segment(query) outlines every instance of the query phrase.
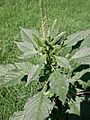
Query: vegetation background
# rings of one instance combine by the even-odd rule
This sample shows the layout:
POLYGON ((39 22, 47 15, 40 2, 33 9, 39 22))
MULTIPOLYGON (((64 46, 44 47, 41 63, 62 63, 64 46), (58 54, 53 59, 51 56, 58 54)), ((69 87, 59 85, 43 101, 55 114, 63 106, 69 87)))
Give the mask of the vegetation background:
MULTIPOLYGON (((17 58, 20 53, 14 42, 15 41, 19 41, 20 39, 20 35, 19 30, 20 32, 19 26, 21 26, 24 28, 33 28, 39 29, 40 25, 40 18, 39 11, 38 0, 0 0, 0 64, 3 64, 12 63, 19 60, 17 58)), ((54 20, 54 19, 58 19, 58 21, 57 28, 59 25, 60 31, 67 31, 67 34, 74 33, 72 32, 78 31, 84 29, 90 29, 90 0, 46 0, 46 8, 48 19, 48 24, 51 25, 54 20)), ((35 93, 39 86, 39 84, 37 88, 37 83, 32 83, 29 87, 25 87, 23 84, 7 88, 0 88, 0 120, 8 120, 10 115, 15 111, 23 109, 24 104, 25 102, 31 95, 35 93), (34 91, 34 92, 31 91, 35 90, 34 91)))

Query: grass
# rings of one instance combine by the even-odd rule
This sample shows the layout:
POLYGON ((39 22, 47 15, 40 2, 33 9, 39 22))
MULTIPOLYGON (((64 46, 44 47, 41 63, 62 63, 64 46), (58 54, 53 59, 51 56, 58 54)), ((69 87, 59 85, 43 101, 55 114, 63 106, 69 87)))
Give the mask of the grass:
MULTIPOLYGON (((20 40, 20 36, 19 31, 20 31, 19 26, 21 26, 25 28, 33 28, 39 29, 40 23, 39 9, 38 4, 38 0, 0 0, 0 64, 12 63, 19 60, 17 58, 19 54, 19 51, 16 46, 14 42, 16 40, 20 40)), ((58 25, 61 31, 67 31, 68 34, 72 33, 79 30, 85 29, 89 29, 90 27, 90 13, 89 15, 90 7, 90 0, 46 0, 46 8, 47 14, 49 18, 48 20, 48 24, 51 25, 55 18, 56 19, 57 17, 58 21, 58 25)), ((22 109, 25 102, 27 98, 33 94, 31 89, 35 89, 36 91, 36 85, 31 85, 30 89, 27 87, 26 89, 23 85, 21 85, 16 86, 8 88, 0 88, 0 120, 8 120, 9 116, 15 111, 20 110, 22 109), (17 102, 16 98, 19 97, 18 101, 17 102)))

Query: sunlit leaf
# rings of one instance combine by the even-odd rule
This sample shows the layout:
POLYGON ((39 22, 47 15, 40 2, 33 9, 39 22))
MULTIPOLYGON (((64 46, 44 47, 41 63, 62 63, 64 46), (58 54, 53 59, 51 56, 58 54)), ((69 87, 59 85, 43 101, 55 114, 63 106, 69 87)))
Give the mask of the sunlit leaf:
POLYGON ((66 68, 71 69, 71 67, 69 63, 68 59, 64 58, 66 57, 59 56, 55 56, 57 63, 60 67, 62 67, 66 68))
POLYGON ((78 42, 84 39, 90 34, 90 30, 82 30, 84 31, 77 32, 72 34, 68 36, 66 42, 65 40, 64 45, 71 46, 73 46, 78 42))
POLYGON ((38 35, 34 33, 33 34, 33 38, 36 43, 37 43, 38 47, 43 47, 43 39, 38 35))
POLYGON ((3 86, 7 86, 14 85, 21 82, 22 77, 25 75, 29 75, 31 70, 32 73, 32 77, 30 78, 33 78, 36 71, 31 69, 33 68, 32 67, 36 68, 34 67, 38 68, 37 67, 36 65, 32 65, 31 63, 27 62, 23 62, 21 63, 16 63, 13 65, 2 66, 0 67, 2 72, 0 75, 0 85, 3 86))
POLYGON ((81 99, 78 97, 77 96, 77 101, 75 101, 71 100, 69 104, 70 110, 68 110, 70 114, 71 113, 76 115, 80 115, 80 103, 81 99))
POLYGON ((41 72, 41 66, 37 65, 33 65, 30 70, 28 75, 27 84, 28 85, 31 81, 36 80, 38 79, 41 72))
POLYGON ((82 48, 86 46, 86 47, 90 47, 90 33, 84 40, 81 45, 82 48))
POLYGON ((51 38, 52 38, 56 35, 57 31, 56 32, 57 27, 56 29, 57 25, 57 19, 55 19, 51 27, 51 31, 50 29, 51 33, 51 38))
POLYGON ((78 79, 80 79, 85 73, 90 72, 90 67, 89 69, 83 70, 79 72, 75 72, 77 73, 73 76, 73 78, 78 79))
POLYGON ((20 58, 29 58, 36 54, 37 54, 37 52, 31 43, 27 41, 23 41, 25 42, 16 42, 17 45, 21 52, 23 53, 20 58))
POLYGON ((72 56, 71 61, 72 59, 82 64, 90 64, 90 48, 87 48, 85 47, 79 50, 72 56))
POLYGON ((48 117, 51 112, 52 108, 53 110, 53 105, 50 100, 50 99, 46 97, 46 95, 41 92, 39 93, 33 97, 28 99, 28 103, 27 101, 24 108, 23 114, 21 114, 17 112, 16 117, 14 113, 14 117, 13 115, 10 120, 19 120, 20 117, 20 120, 43 120, 48 117))
POLYGON ((17 111, 19 112, 15 112, 9 119, 10 120, 23 120, 24 114, 23 116, 23 111, 17 111))
POLYGON ((65 36, 63 35, 67 32, 62 32, 57 35, 56 36, 53 40, 52 43, 52 45, 55 45, 59 39, 63 36, 65 36))
POLYGON ((21 30, 21 35, 22 41, 26 41, 32 44, 36 50, 38 49, 38 45, 36 43, 33 38, 33 34, 35 30, 31 29, 33 30, 29 29, 25 29, 21 27, 20 26, 21 30))
POLYGON ((55 70, 57 71, 54 71, 51 75, 49 79, 50 81, 50 87, 53 93, 58 95, 61 101, 64 102, 65 101, 68 88, 66 81, 66 77, 65 79, 64 74, 63 76, 60 72, 60 70, 55 70))

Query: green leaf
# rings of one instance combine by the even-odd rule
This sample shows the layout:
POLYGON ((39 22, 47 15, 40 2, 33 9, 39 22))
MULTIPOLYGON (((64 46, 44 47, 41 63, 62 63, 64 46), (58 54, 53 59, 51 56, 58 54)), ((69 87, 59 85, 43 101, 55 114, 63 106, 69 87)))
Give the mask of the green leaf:
POLYGON ((28 58, 32 57, 32 56, 37 54, 37 52, 31 43, 27 41, 23 41, 25 42, 16 42, 17 46, 21 51, 23 53, 20 58, 24 59, 22 58, 28 58))
POLYGON ((85 73, 90 72, 90 67, 89 69, 83 70, 79 72, 78 72, 72 77, 75 79, 80 79, 85 73))
POLYGON ((1 87, 6 86, 10 85, 8 86, 16 84, 20 82, 19 79, 20 75, 21 77, 21 71, 20 73, 16 72, 14 71, 16 71, 16 67, 13 65, 9 64, 5 66, 5 65, 0 66, 1 73, 0 76, 0 85, 1 87), (16 80, 16 78, 17 78, 17 79, 16 80))
POLYGON ((24 41, 26 41, 33 45, 33 47, 37 50, 38 49, 38 45, 36 43, 33 38, 33 34, 35 30, 28 29, 24 29, 21 27, 20 26, 21 30, 21 35, 22 41, 26 42, 24 41))
POLYGON ((69 104, 70 109, 69 111, 68 109, 69 113, 77 114, 75 115, 80 115, 80 100, 82 100, 78 97, 76 100, 76 101, 71 100, 69 104))
POLYGON ((51 75, 49 79, 50 81, 50 87, 53 93, 59 96, 60 99, 63 103, 65 101, 67 92, 68 90, 68 86, 67 85, 65 76, 60 73, 60 70, 55 70, 57 71, 54 71, 51 75))
POLYGON ((37 43, 38 47, 43 47, 43 39, 40 37, 41 36, 36 33, 33 33, 33 38, 36 43, 37 43))
POLYGON ((55 36, 59 31, 57 27, 57 19, 55 19, 51 27, 50 32, 51 39, 55 37, 55 36))
POLYGON ((89 88, 90 88, 90 80, 88 80, 86 86, 84 87, 89 88))
POLYGON ((64 57, 60 56, 55 56, 57 63, 60 67, 64 67, 65 68, 71 69, 71 67, 68 60, 64 57))
POLYGON ((41 65, 45 63, 46 59, 46 54, 42 54, 40 55, 38 54, 33 56, 29 59, 31 63, 37 65, 37 64, 41 65))
POLYGON ((56 45, 54 44, 67 32, 62 32, 60 33, 56 36, 52 42, 52 45, 56 45))
POLYGON ((66 42, 65 40, 64 45, 71 46, 73 46, 78 42, 84 39, 90 34, 90 30, 82 30, 84 31, 77 32, 72 34, 68 36, 66 42))
POLYGON ((86 47, 90 47, 90 35, 88 35, 84 40, 81 45, 80 47, 82 47, 82 48, 86 46, 86 47))
POLYGON ((51 99, 47 98, 45 94, 41 92, 40 93, 31 98, 28 99, 28 103, 27 101, 24 108, 23 115, 22 113, 20 117, 20 112, 19 115, 17 111, 17 115, 12 116, 10 120, 19 120, 19 116, 20 118, 20 120, 43 120, 48 117, 51 112, 52 108, 53 110, 53 105, 50 100, 51 99))
POLYGON ((40 56, 38 60, 39 65, 40 64, 44 64, 46 61, 46 54, 44 54, 40 56))
POLYGON ((0 65, 0 76, 3 76, 9 71, 16 68, 15 65, 11 64, 6 64, 8 65, 0 65))
POLYGON ((36 80, 38 79, 41 72, 41 66, 37 65, 33 65, 30 70, 28 75, 27 84, 28 85, 31 81, 36 80))
POLYGON ((90 64, 90 48, 85 48, 87 47, 83 48, 79 50, 72 56, 71 61, 72 59, 82 64, 90 64))
POLYGON ((58 55, 59 51, 60 53, 61 45, 55 45, 53 51, 52 49, 51 54, 53 54, 58 55))
MULTIPOLYGON (((38 68, 37 67, 36 65, 32 65, 31 63, 27 62, 23 62, 21 63, 16 63, 13 65, 2 66, 0 67, 2 72, 0 75, 0 85, 3 86, 9 86, 14 85, 18 83, 20 83, 21 80, 24 75, 29 75, 31 70, 32 70, 32 67, 36 68, 34 67, 38 68)), ((32 71, 32 75, 33 73, 32 78, 33 78, 36 71, 34 71, 36 70, 32 71)), ((31 78, 30 80, 32 80, 31 78)), ((35 77, 36 79, 36 76, 35 77)))
POLYGON ((23 111, 17 111, 19 112, 15 112, 9 119, 10 120, 23 120, 24 114, 23 116, 23 111))

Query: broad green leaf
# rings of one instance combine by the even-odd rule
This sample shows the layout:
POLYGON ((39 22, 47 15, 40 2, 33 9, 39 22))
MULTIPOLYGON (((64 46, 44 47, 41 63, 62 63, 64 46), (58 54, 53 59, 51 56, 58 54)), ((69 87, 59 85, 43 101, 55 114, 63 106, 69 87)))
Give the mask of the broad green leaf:
POLYGON ((76 59, 77 62, 83 64, 90 64, 90 55, 79 59, 76 59))
POLYGON ((18 48, 19 48, 21 52, 30 52, 28 51, 36 52, 35 48, 33 46, 30 42, 25 41, 23 42, 14 42, 16 43, 18 48))
POLYGON ((83 48, 79 50, 72 56, 71 61, 72 59, 77 61, 78 62, 82 64, 90 64, 90 48, 85 48, 87 47, 83 48))
MULTIPOLYGON (((46 97, 46 95, 44 93, 40 92, 40 93, 31 98, 29 98, 25 105, 23 113, 23 115, 22 115, 20 120, 43 120, 48 117, 51 112, 52 108, 53 110, 53 105, 48 97, 46 97)), ((21 115, 17 113, 16 117, 15 115, 13 116, 12 117, 10 120, 18 120, 18 119, 20 116, 21 115)))
POLYGON ((68 110, 69 112, 70 113, 78 115, 80 115, 80 103, 81 99, 78 97, 76 100, 76 101, 71 100, 69 104, 70 110, 68 110))
POLYGON ((84 39, 90 34, 90 30, 82 30, 84 31, 77 32, 72 34, 68 36, 66 42, 65 40, 64 45, 71 46, 73 46, 78 42, 84 39))
POLYGON ((38 47, 43 47, 43 39, 38 35, 34 33, 33 34, 33 38, 36 43, 37 43, 38 47))
POLYGON ((90 47, 90 35, 88 35, 84 40, 81 45, 80 47, 82 47, 82 48, 86 46, 86 47, 90 47))
POLYGON ((19 112, 15 112, 9 119, 10 120, 23 120, 24 114, 23 116, 23 111, 17 111, 19 112))
POLYGON ((38 79, 41 72, 41 66, 37 65, 33 65, 30 70, 28 75, 27 84, 28 85, 31 81, 36 80, 38 79))
POLYGON ((90 67, 89 69, 83 70, 79 72, 76 73, 73 77, 73 78, 78 79, 80 79, 85 73, 90 72, 90 67))
POLYGON ((64 56, 62 57, 67 57, 72 49, 72 47, 68 47, 67 46, 60 48, 60 50, 55 54, 57 55, 64 56))
POLYGON ((71 67, 69 63, 68 59, 64 58, 66 57, 59 56, 55 56, 57 63, 60 67, 62 67, 66 68, 71 69, 71 67))
POLYGON ((18 73, 15 73, 16 69, 15 65, 7 64, 9 65, 1 65, 0 68, 0 86, 3 87, 1 86, 6 86, 14 84, 18 84, 16 83, 20 82, 19 79, 15 80, 17 79, 12 80, 12 78, 16 78, 17 75, 17 78, 21 76, 18 76, 22 74, 17 72, 18 73))
POLYGON ((21 27, 20 26, 21 30, 21 35, 22 41, 26 42, 24 41, 26 41, 33 45, 33 47, 37 50, 38 49, 38 45, 36 43, 33 38, 33 34, 35 30, 28 29, 24 29, 21 27))
POLYGON ((50 81, 50 87, 53 93, 58 95, 61 101, 64 102, 66 98, 66 95, 68 90, 68 86, 67 85, 65 76, 60 73, 60 70, 55 70, 57 71, 54 71, 51 75, 49 79, 50 81))
POLYGON ((71 59, 75 59, 85 57, 90 55, 90 48, 85 48, 87 47, 83 48, 79 50, 73 55, 71 59))
MULTIPOLYGON (((29 75, 31 70, 32 70, 32 66, 33 67, 35 68, 35 66, 36 66, 37 69, 37 67, 38 66, 34 65, 30 64, 32 63, 27 62, 23 62, 21 63, 16 63, 13 65, 2 66, 0 67, 2 72, 2 74, 0 74, 0 85, 3 86, 7 86, 14 85, 18 83, 20 83, 21 80, 24 75, 29 75)), ((33 73, 32 78, 35 76, 33 76, 35 71, 32 71, 32 75, 33 73)))
POLYGON ((41 64, 45 63, 46 61, 46 54, 44 54, 40 56, 38 60, 38 63, 41 64))
POLYGON ((37 64, 42 65, 44 62, 45 64, 46 58, 46 54, 42 54, 40 55, 38 54, 33 56, 29 59, 31 63, 37 65, 37 64))
POLYGON ((9 71, 16 68, 15 65, 11 64, 6 64, 8 65, 0 65, 0 76, 3 76, 9 71))
POLYGON ((31 43, 27 41, 23 41, 25 42, 16 42, 17 46, 23 54, 22 54, 20 58, 29 58, 36 54, 37 54, 37 52, 31 43))

